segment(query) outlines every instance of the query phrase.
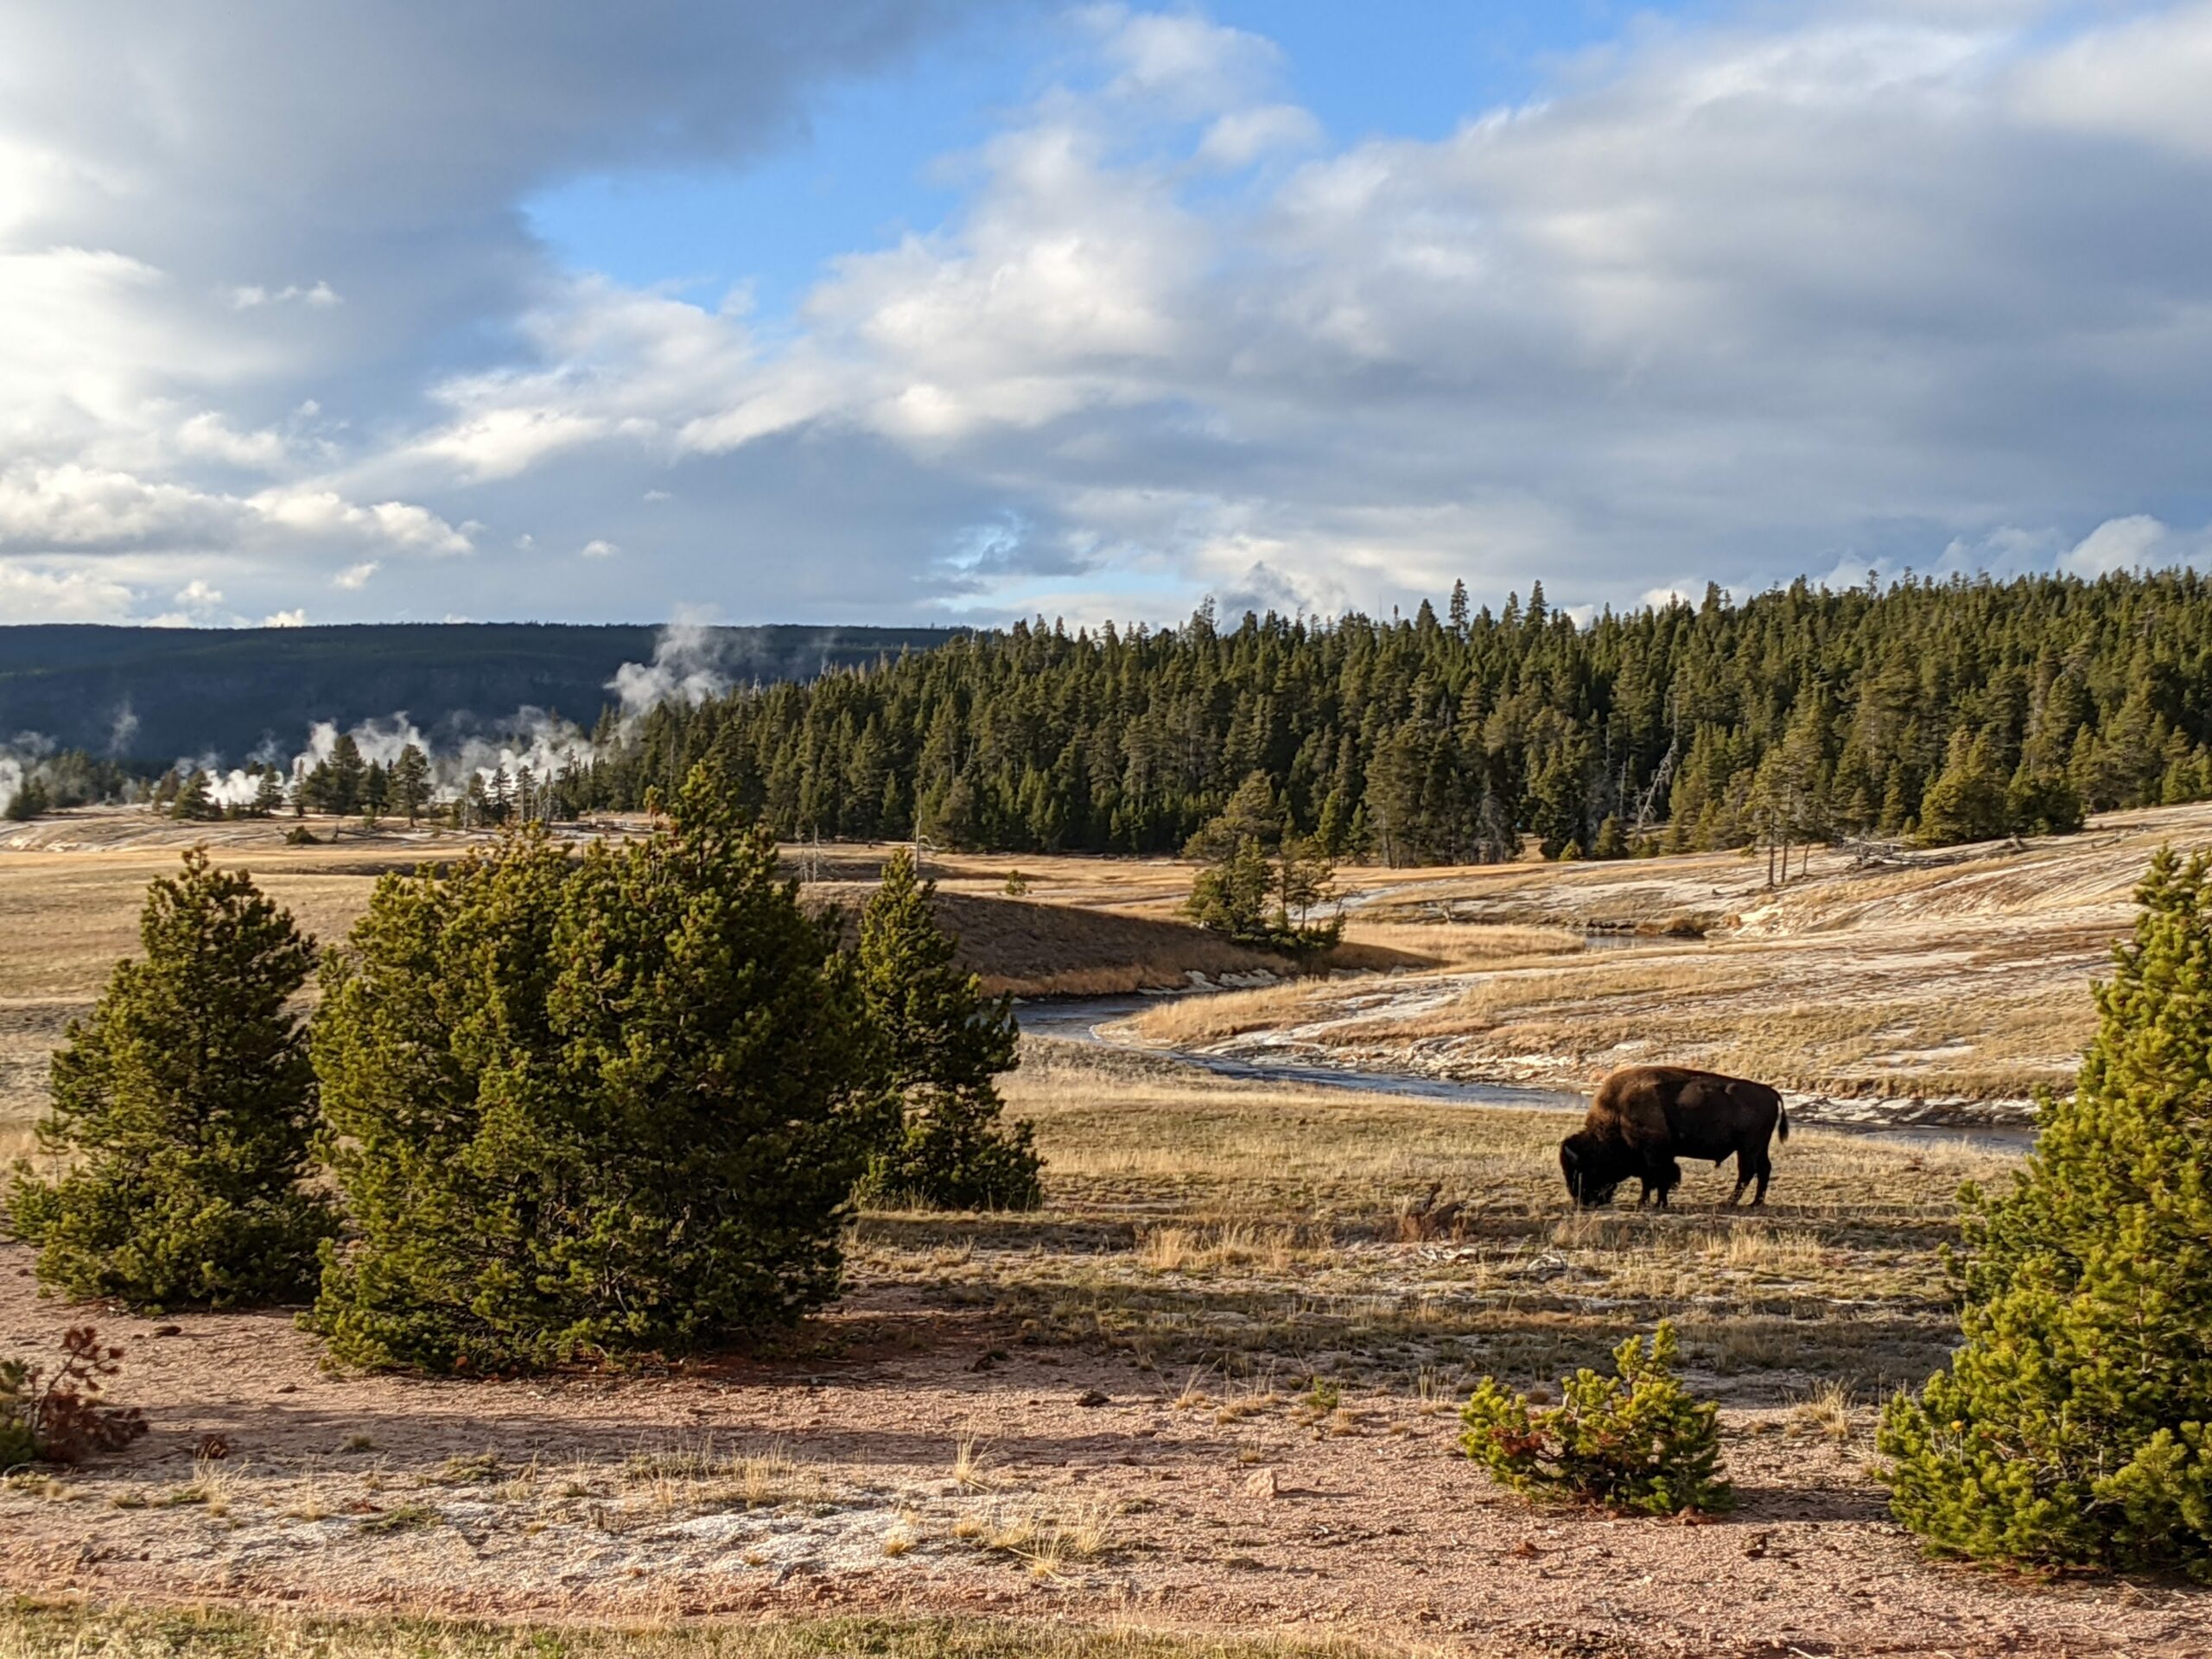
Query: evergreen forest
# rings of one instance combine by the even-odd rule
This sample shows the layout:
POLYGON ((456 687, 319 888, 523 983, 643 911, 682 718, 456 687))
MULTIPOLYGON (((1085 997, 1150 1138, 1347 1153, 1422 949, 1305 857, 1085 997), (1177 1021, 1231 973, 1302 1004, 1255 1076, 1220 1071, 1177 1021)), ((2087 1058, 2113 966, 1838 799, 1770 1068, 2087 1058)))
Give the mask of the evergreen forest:
POLYGON ((1315 840, 1327 856, 1408 864, 1510 859, 1534 836, 1548 856, 1601 856, 1862 836, 1935 843, 2077 828, 2085 811, 2204 798, 2212 781, 2212 586, 2193 570, 1902 582, 1833 592, 1802 581, 1735 604, 1710 587, 1702 600, 1579 620, 1547 604, 1540 583, 1494 613, 1455 588, 1444 613, 1322 621, 1249 613, 1228 626, 1208 608, 1172 630, 1016 625, 810 681, 749 687, 715 702, 657 709, 624 741, 603 721, 595 760, 544 782, 561 811, 634 806, 704 762, 724 790, 783 837, 922 837, 960 848, 1145 853, 1179 851, 1255 772, 1272 789, 1287 830, 1315 840))

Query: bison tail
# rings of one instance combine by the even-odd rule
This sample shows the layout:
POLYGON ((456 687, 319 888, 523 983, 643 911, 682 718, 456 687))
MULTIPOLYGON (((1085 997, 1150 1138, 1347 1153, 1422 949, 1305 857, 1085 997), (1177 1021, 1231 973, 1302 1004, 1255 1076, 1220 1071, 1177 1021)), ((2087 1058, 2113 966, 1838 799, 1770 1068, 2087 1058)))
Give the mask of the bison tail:
POLYGON ((1789 1131, 1789 1122, 1787 1116, 1786 1107, 1778 1105, 1778 1114, 1777 1123, 1778 1139, 1783 1141, 1788 1141, 1789 1131))

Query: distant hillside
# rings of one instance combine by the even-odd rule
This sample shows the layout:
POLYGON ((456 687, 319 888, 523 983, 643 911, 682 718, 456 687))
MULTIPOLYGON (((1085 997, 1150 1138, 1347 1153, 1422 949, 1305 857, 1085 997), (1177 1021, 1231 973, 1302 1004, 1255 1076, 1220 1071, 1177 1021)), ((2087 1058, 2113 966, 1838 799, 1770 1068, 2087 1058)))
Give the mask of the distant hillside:
MULTIPOLYGON (((235 762, 270 739, 289 752, 316 720, 346 725, 403 710, 428 732, 461 716, 496 721, 526 705, 556 711, 588 727, 614 698, 607 685, 624 664, 652 664, 664 631, 652 626, 513 624, 396 624, 252 630, 158 629, 80 625, 0 626, 0 743, 20 733, 37 733, 62 747, 157 765, 211 751, 235 762)), ((811 678, 825 671, 944 642, 950 630, 775 626, 704 629, 688 635, 682 671, 707 670, 734 683, 811 678)))

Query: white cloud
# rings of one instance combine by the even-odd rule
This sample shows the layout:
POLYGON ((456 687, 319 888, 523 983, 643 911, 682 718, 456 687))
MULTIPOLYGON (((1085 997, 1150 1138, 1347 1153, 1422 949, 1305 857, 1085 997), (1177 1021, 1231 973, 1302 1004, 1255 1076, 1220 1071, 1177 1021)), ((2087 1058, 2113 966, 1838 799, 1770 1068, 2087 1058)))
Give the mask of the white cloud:
POLYGON ((88 621, 120 621, 128 613, 137 595, 129 586, 85 569, 52 569, 0 558, 0 615, 13 622, 88 621))
POLYGON ((334 584, 340 588, 349 591, 357 591, 364 588, 382 567, 379 562, 372 560, 362 562, 346 567, 333 578, 334 584))
POLYGON ((1278 104, 1235 111, 1219 117, 1209 126, 1195 153, 1202 164, 1228 169, 1242 168, 1274 152, 1308 149, 1318 144, 1321 137, 1320 124, 1310 112, 1296 105, 1278 104))
POLYGON ((232 429, 222 415, 213 411, 203 411, 181 422, 176 431, 176 446, 183 454, 219 460, 238 467, 267 470, 281 465, 288 457, 289 448, 283 435, 269 428, 242 434, 232 429))
POLYGON ((2094 134, 2105 134, 2171 149, 2202 160, 2212 154, 2212 5, 2200 2, 2154 10, 2149 15, 2094 30, 2024 66, 2016 86, 2020 108, 2030 119, 2094 134))
POLYGON ((278 628, 300 627, 307 626, 307 617, 304 609, 294 608, 271 613, 263 618, 260 624, 262 627, 278 628))
POLYGON ((2088 578, 2118 570, 2204 562, 2212 557, 2212 528, 2192 533, 2177 531, 2151 515, 2136 514, 2104 521, 2066 553, 2060 562, 2063 569, 2088 578))
POLYGON ((306 288, 293 283, 274 290, 261 285, 240 285, 231 289, 230 299, 232 308, 240 310, 252 309, 269 305, 300 304, 314 308, 328 308, 343 303, 341 297, 326 282, 319 281, 306 288))
POLYGON ((587 559, 600 560, 611 558, 620 554, 621 550, 615 543, 602 538, 594 538, 585 543, 580 550, 580 556, 587 559))
POLYGON ((269 524, 321 537, 385 544, 401 550, 441 555, 459 555, 472 551, 472 544, 462 532, 423 506, 396 500, 365 505, 346 500, 332 489, 308 486, 275 488, 258 493, 243 505, 269 524))

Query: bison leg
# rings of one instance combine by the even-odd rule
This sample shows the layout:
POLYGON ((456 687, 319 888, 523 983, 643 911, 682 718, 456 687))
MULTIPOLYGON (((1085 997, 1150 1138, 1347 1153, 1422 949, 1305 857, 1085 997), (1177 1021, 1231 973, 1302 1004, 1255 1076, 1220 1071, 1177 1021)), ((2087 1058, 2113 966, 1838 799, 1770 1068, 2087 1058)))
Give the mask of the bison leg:
POLYGON ((1763 1146, 1754 1148, 1745 1148, 1738 1156, 1738 1179, 1735 1197, 1739 1199, 1745 1185, 1755 1180, 1756 1186, 1751 1207, 1754 1209, 1763 1207, 1771 1170, 1770 1158, 1766 1147, 1763 1146))

